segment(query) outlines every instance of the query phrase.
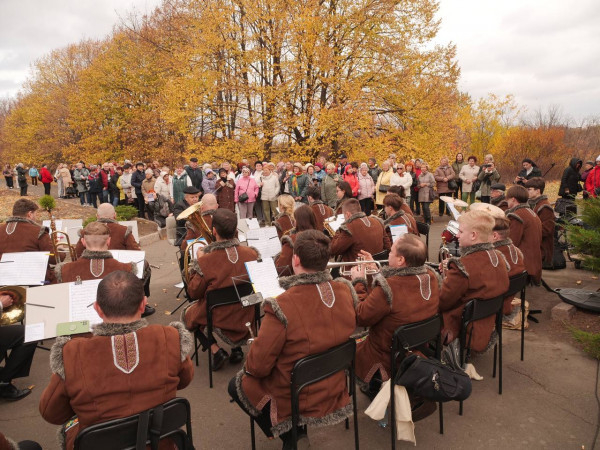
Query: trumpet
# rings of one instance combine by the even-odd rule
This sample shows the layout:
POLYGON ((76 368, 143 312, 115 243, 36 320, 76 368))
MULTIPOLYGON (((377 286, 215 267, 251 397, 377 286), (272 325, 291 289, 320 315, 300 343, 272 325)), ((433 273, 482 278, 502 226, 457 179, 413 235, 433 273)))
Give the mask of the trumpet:
POLYGON ((388 260, 380 260, 382 261, 374 260, 359 260, 352 262, 329 262, 326 269, 341 268, 340 275, 345 276, 351 276, 351 269, 343 269, 348 266, 353 266, 367 264, 375 264, 377 267, 377 269, 367 268, 365 273, 368 275, 374 275, 380 272, 382 264, 388 263, 388 260))
POLYGON ((247 345, 251 345, 255 339, 255 337, 251 326, 251 322, 246 322, 245 325, 247 328, 251 337, 247 340, 247 345))

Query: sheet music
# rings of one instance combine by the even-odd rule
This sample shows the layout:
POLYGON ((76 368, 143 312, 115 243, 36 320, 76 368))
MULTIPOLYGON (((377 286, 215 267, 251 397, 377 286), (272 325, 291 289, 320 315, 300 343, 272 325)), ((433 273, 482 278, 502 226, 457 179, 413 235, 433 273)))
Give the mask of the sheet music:
POLYGON ((341 225, 345 222, 345 218, 343 214, 341 214, 337 216, 337 217, 326 220, 331 227, 334 231, 334 232, 338 232, 337 231, 341 225))
POLYGON ((392 241, 394 242, 401 236, 408 233, 408 230, 407 225, 391 225, 390 228, 391 233, 392 237, 392 241))
POLYGON ((244 220, 246 220, 248 227, 249 230, 253 230, 261 228, 257 218, 248 219, 248 218, 244 220))
POLYGON ((451 212, 454 219, 454 220, 458 220, 459 215, 460 217, 460 211, 459 213, 455 206, 455 205, 450 203, 446 203, 448 208, 451 212))
MULTIPOLYGON (((188 250, 190 254, 191 259, 195 260, 197 259, 197 255, 200 248, 205 246, 208 245, 208 244, 205 238, 200 238, 200 240, 192 245, 188 250)), ((188 244, 186 245, 190 245, 194 240, 189 240, 185 242, 188 244)))
POLYGON ((45 252, 21 252, 17 253, 3 253, 0 265, 0 285, 17 285, 26 286, 43 285, 46 277, 46 271, 48 263, 49 253, 45 252))
POLYGON ((132 230, 132 233, 136 242, 139 243, 139 234, 138 225, 137 221, 133 220, 131 221, 121 221, 117 222, 121 225, 126 226, 131 226, 132 230))
POLYGON ((124 263, 134 262, 137 266, 137 274, 138 278, 143 278, 144 267, 145 251, 125 250, 109 250, 117 261, 124 263))
POLYGON ((263 262, 255 261, 246 262, 245 264, 250 280, 254 287, 255 292, 260 292, 264 298, 275 297, 286 291, 279 286, 278 275, 274 262, 272 258, 266 258, 261 261, 263 262))
POLYGON ((249 246, 252 246, 258 249, 263 259, 267 258, 271 258, 281 251, 281 243, 278 237, 276 228, 273 226, 271 227, 265 227, 254 230, 248 230, 246 236, 249 246))
MULTIPOLYGON (((61 220, 55 220, 56 231, 57 230, 62 231, 63 229, 63 221, 61 220)), ((51 220, 43 220, 42 225, 50 229, 51 229, 51 220)))
POLYGON ((89 321, 90 325, 101 323, 102 319, 98 315, 94 309, 93 304, 96 300, 98 284, 102 281, 100 280, 91 280, 87 281, 83 281, 81 284, 69 283, 69 322, 87 320, 89 321))
POLYGON ((38 323, 30 324, 25 325, 25 336, 24 341, 25 343, 30 342, 43 340, 45 332, 45 325, 43 321, 38 323))

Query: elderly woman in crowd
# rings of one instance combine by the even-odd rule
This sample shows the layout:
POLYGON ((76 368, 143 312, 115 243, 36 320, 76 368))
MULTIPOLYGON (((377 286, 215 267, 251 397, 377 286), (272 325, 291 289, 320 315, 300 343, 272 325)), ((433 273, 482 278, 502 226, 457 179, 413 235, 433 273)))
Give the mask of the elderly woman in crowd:
POLYGON ((59 164, 57 171, 58 175, 57 180, 61 180, 58 182, 59 186, 62 184, 62 197, 66 197, 70 189, 73 185, 73 182, 70 170, 68 168, 67 164, 59 164))
POLYGON ((153 216, 154 207, 154 203, 156 199, 155 187, 156 181, 154 177, 154 170, 150 168, 145 170, 145 178, 142 183, 141 189, 145 204, 147 205, 146 209, 148 213, 148 220, 154 220, 154 214, 153 216))
POLYGON ((323 179, 321 185, 321 198, 323 202, 334 210, 337 202, 336 188, 337 184, 340 179, 339 175, 337 175, 335 165, 332 163, 326 163, 326 175, 323 179))
POLYGON ((17 177, 17 181, 20 188, 20 195, 23 196, 27 196, 28 183, 27 182, 27 171, 24 167, 23 163, 19 163, 16 167, 17 177))
POLYGON ((216 183, 216 189, 215 194, 220 208, 228 209, 235 212, 235 188, 236 186, 234 180, 230 178, 228 170, 224 167, 223 167, 218 170, 219 177, 216 183))
POLYGON ((405 191, 405 196, 406 202, 409 206, 412 212, 417 215, 420 215, 420 205, 418 199, 418 177, 421 172, 420 165, 418 170, 415 167, 415 163, 410 161, 405 164, 405 171, 410 174, 412 179, 412 183, 411 188, 407 191, 405 191))
POLYGON ((392 174, 391 179, 391 186, 402 186, 404 190, 405 196, 407 192, 410 197, 410 189, 412 185, 413 179, 410 173, 405 171, 405 163, 399 162, 396 166, 396 172, 392 174))
POLYGON ((279 194, 280 185, 278 177, 276 173, 272 173, 275 167, 272 163, 265 163, 263 167, 262 173, 259 181, 259 185, 261 189, 261 200, 265 223, 265 224, 270 227, 272 219, 277 215, 277 198, 279 194))
POLYGON ((358 189, 358 199, 361 206, 361 209, 367 216, 370 215, 374 207, 375 182, 369 173, 367 163, 362 163, 359 170, 358 177, 359 188, 358 189))
POLYGON ((476 165, 477 159, 475 156, 469 156, 467 164, 462 166, 459 176, 462 182, 462 200, 466 202, 468 198, 469 205, 475 201, 475 191, 476 193, 475 185, 479 172, 480 168, 476 165))
POLYGON ((251 176, 250 169, 247 165, 242 168, 242 175, 235 187, 235 201, 238 206, 240 219, 250 218, 249 219, 253 218, 253 210, 258 194, 259 188, 256 183, 255 179, 251 176))
POLYGON ((424 223, 431 224, 432 220, 431 221, 430 203, 432 203, 435 197, 435 190, 434 192, 435 180, 434 175, 429 170, 430 166, 426 163, 421 163, 421 173, 418 179, 418 184, 419 188, 418 199, 421 205, 423 212, 424 223))
MULTIPOLYGON (((437 185, 437 191, 439 195, 452 196, 456 186, 451 186, 450 184, 456 185, 456 180, 457 175, 449 165, 449 161, 447 157, 442 157, 440 161, 440 165, 436 170, 434 175, 437 185)), ((451 215, 446 203, 440 200, 439 203, 439 217, 443 216, 445 209, 446 215, 451 215)))
POLYGON ((461 152, 457 153, 455 158, 455 162, 453 162, 451 166, 455 173, 457 178, 454 180, 457 182, 458 188, 454 193, 454 198, 461 198, 459 195, 462 195, 462 184, 463 180, 459 176, 460 173, 463 167, 467 164, 464 160, 464 156, 461 152), (460 194, 459 193, 460 190, 460 194))
MULTIPOLYGON (((176 166, 174 175, 172 179, 173 199, 175 203, 182 201, 184 197, 184 189, 187 187, 192 186, 192 180, 184 169, 183 164, 179 163, 176 166)), ((212 192, 207 192, 204 188, 204 181, 207 177, 203 177, 202 186, 205 193, 214 193, 212 192)))
POLYGON ((386 160, 382 163, 381 168, 382 170, 378 177, 376 185, 376 200, 375 202, 377 207, 383 207, 383 199, 387 193, 391 184, 391 180, 393 173, 393 168, 390 160, 386 160))

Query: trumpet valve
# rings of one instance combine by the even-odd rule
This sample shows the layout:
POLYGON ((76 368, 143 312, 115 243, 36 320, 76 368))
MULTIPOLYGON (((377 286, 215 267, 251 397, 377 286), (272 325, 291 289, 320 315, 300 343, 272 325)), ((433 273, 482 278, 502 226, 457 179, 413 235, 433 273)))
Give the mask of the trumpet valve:
POLYGON ((250 345, 252 344, 255 339, 255 337, 251 326, 251 322, 246 322, 245 325, 247 328, 251 337, 247 340, 247 344, 250 345))

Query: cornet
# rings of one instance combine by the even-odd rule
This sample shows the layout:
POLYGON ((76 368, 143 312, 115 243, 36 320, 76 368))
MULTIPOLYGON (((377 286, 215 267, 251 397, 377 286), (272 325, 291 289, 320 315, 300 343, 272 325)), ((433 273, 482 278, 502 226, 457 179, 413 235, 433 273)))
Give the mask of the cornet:
POLYGON ((447 264, 446 260, 452 256, 452 254, 450 250, 446 245, 446 238, 442 235, 441 241, 441 245, 439 251, 439 259, 441 266, 441 276, 445 276, 447 268, 447 264))
POLYGON ((247 340, 247 345, 251 345, 255 339, 255 337, 251 326, 251 322, 246 322, 245 325, 248 329, 249 333, 251 337, 247 340))
POLYGON ((353 266, 367 264, 375 264, 377 267, 377 269, 373 269, 368 267, 365 271, 366 275, 374 275, 380 272, 382 264, 388 263, 388 260, 376 261, 378 260, 363 260, 359 259, 359 260, 352 262, 331 262, 327 264, 327 269, 331 269, 339 267, 341 276, 351 276, 351 269, 343 269, 347 266, 353 266))

